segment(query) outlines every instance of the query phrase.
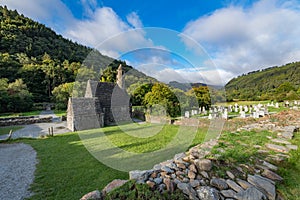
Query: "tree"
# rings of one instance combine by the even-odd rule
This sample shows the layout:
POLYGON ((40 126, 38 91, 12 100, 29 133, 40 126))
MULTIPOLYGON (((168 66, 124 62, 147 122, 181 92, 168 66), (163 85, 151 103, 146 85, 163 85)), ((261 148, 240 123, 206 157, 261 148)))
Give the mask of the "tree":
POLYGON ((72 83, 65 83, 58 86, 54 88, 52 92, 53 96, 53 100, 54 100, 56 104, 55 105, 56 109, 62 110, 67 108, 68 99, 72 96, 73 86, 74 86, 74 82, 70 82, 72 83))
POLYGON ((165 108, 166 112, 169 116, 173 117, 177 116, 181 114, 180 110, 180 106, 179 102, 174 93, 166 84, 160 83, 155 83, 152 88, 151 91, 146 94, 144 100, 144 104, 151 109, 151 107, 152 107, 158 104, 159 105, 163 106, 165 108))
POLYGON ((209 108, 212 102, 211 99, 209 91, 209 88, 206 86, 201 86, 197 87, 194 87, 186 93, 191 96, 195 95, 198 102, 199 107, 205 107, 207 109, 209 108))
POLYGON ((141 85, 135 89, 131 95, 131 101, 132 105, 137 106, 139 106, 144 105, 145 101, 144 103, 145 95, 149 92, 150 92, 153 86, 153 84, 143 84, 141 85))
POLYGON ((22 79, 18 79, 14 81, 16 82, 10 83, 9 83, 7 88, 9 97, 9 101, 7 105, 7 109, 8 111, 17 112, 29 111, 32 108, 33 104, 32 95, 28 90, 26 84, 24 84, 22 79))

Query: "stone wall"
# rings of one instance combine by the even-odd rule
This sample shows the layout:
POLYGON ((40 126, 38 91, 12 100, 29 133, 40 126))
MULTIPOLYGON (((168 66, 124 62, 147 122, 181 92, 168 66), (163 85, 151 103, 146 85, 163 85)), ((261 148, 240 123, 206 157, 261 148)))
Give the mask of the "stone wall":
POLYGON ((0 127, 3 126, 8 126, 21 125, 25 125, 37 123, 45 123, 52 122, 52 117, 39 118, 39 117, 32 116, 30 117, 20 117, 6 118, 0 119, 0 127))

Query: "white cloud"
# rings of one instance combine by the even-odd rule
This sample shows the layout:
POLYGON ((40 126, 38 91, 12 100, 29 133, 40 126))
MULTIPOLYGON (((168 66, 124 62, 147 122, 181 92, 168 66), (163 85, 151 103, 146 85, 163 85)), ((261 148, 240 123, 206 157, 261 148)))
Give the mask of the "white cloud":
POLYGON ((66 29, 66 25, 70 26, 74 22, 74 18, 71 12, 64 3, 63 3, 59 0, 27 0, 23 1, 19 0, 15 1, 9 0, 0 0, 0 4, 2 5, 6 5, 9 9, 15 9, 20 13, 35 20, 45 24, 60 33, 64 30, 66 29))
POLYGON ((126 16, 128 22, 135 28, 142 28, 143 26, 143 25, 140 19, 139 18, 139 17, 136 12, 133 12, 126 16))
POLYGON ((225 77, 230 75, 235 76, 239 74, 269 66, 280 65, 290 62, 300 60, 300 27, 298 26, 300 19, 300 3, 296 1, 262 0, 253 4, 251 7, 245 8, 237 6, 232 6, 218 10, 210 15, 198 18, 197 20, 189 22, 184 29, 183 33, 193 38, 206 48, 220 72, 225 77))

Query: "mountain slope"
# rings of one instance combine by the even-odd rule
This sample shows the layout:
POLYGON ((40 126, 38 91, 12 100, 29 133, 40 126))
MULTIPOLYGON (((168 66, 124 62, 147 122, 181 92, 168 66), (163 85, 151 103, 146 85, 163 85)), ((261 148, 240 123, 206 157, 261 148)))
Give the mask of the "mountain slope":
POLYGON ((300 84, 300 62, 295 62, 284 65, 280 67, 273 67, 257 71, 251 72, 245 75, 240 76, 231 80, 227 83, 225 87, 228 99, 251 100, 267 100, 265 99, 280 100, 289 99, 289 96, 282 97, 283 94, 293 93, 294 98, 296 98, 295 94, 299 90, 300 84), (279 98, 280 94, 282 96, 279 98))

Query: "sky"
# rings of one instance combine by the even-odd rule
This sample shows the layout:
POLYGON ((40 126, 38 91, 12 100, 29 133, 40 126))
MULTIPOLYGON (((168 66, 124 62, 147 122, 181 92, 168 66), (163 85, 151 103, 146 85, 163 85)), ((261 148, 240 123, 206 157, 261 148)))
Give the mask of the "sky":
POLYGON ((145 73, 165 82, 176 80, 182 82, 203 82, 216 85, 224 85, 232 78, 242 74, 267 67, 278 66, 300 60, 300 0, 257 0, 253 1, 247 0, 235 1, 225 0, 188 0, 184 1, 156 0, 149 1, 131 0, 30 0, 23 1, 19 0, 0 0, 0 5, 6 5, 11 9, 15 9, 20 13, 46 25, 66 38, 97 49, 103 54, 124 60, 129 64, 145 73))

